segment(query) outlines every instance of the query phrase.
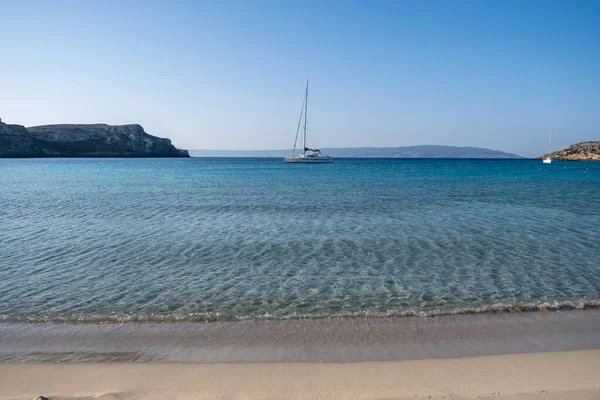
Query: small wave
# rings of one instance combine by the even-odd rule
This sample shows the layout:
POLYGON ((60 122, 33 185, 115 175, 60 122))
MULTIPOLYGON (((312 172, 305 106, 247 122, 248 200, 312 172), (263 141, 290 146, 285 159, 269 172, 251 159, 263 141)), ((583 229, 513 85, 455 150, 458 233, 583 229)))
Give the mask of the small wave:
POLYGON ((305 315, 301 314, 277 315, 268 314, 243 316, 225 315, 218 313, 178 315, 168 314, 131 314, 117 313, 105 315, 74 314, 60 315, 0 315, 0 322, 63 323, 167 323, 188 322, 206 323, 215 322, 228 322, 254 320, 282 320, 305 319, 368 318, 431 317, 450 315, 489 314, 533 312, 551 312, 556 311, 600 309, 600 300, 590 300, 588 301, 571 301, 535 303, 501 304, 488 305, 480 307, 465 308, 450 310, 419 311, 413 310, 402 311, 372 312, 368 311, 351 313, 317 314, 305 315))

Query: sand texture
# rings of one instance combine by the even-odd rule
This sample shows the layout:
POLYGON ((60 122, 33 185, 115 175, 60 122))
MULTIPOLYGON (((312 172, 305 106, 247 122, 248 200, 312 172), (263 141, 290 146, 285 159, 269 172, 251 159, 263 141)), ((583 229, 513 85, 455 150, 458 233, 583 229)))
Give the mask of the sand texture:
POLYGON ((388 362, 342 363, 215 363, 209 364, 187 363, 153 364, 0 364, 0 399, 33 399, 40 394, 51 399, 343 399, 413 399, 426 398, 471 399, 600 399, 600 350, 497 355, 448 359, 434 359, 388 362))

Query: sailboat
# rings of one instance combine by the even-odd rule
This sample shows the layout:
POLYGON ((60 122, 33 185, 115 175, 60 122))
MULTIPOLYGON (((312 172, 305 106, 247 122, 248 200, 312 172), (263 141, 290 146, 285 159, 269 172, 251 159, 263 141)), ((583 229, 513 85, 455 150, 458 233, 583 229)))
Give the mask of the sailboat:
POLYGON ((308 81, 307 79, 305 94, 302 106, 293 149, 290 157, 284 157, 284 163, 332 163, 333 161, 329 156, 323 155, 319 149, 312 149, 307 147, 307 114, 308 92, 308 81), (303 118, 304 116, 303 135, 303 152, 295 155, 300 127, 303 118))
POLYGON ((548 152, 547 156, 543 159, 543 163, 549 164, 552 162, 552 158, 551 160, 550 155, 552 151, 552 128, 550 125, 549 130, 549 137, 548 152))

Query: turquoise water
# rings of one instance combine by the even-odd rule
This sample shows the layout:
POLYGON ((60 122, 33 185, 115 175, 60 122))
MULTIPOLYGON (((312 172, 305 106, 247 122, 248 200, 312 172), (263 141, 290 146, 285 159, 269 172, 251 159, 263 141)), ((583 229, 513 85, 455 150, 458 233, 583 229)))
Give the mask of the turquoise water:
POLYGON ((600 299, 600 163, 541 162, 528 160, 377 160, 341 159, 330 165, 286 165, 279 159, 0 159, 0 318, 11 320, 141 320, 313 316, 430 314, 492 309, 496 305, 531 308, 541 304, 596 304, 600 299))

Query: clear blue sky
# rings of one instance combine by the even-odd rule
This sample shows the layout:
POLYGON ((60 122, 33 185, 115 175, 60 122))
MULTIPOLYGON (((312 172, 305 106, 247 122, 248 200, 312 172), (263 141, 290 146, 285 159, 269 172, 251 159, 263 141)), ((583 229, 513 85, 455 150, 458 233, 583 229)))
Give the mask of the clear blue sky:
POLYGON ((309 111, 311 146, 336 147, 436 144, 481 146, 536 157, 546 149, 548 124, 554 125, 555 147, 564 147, 577 141, 600 140, 600 1, 322 1, 71 1, 0 1, 0 117, 7 122, 29 126, 56 123, 139 123, 151 134, 170 137, 178 147, 193 149, 278 149, 292 146, 306 78, 311 80, 309 111))

